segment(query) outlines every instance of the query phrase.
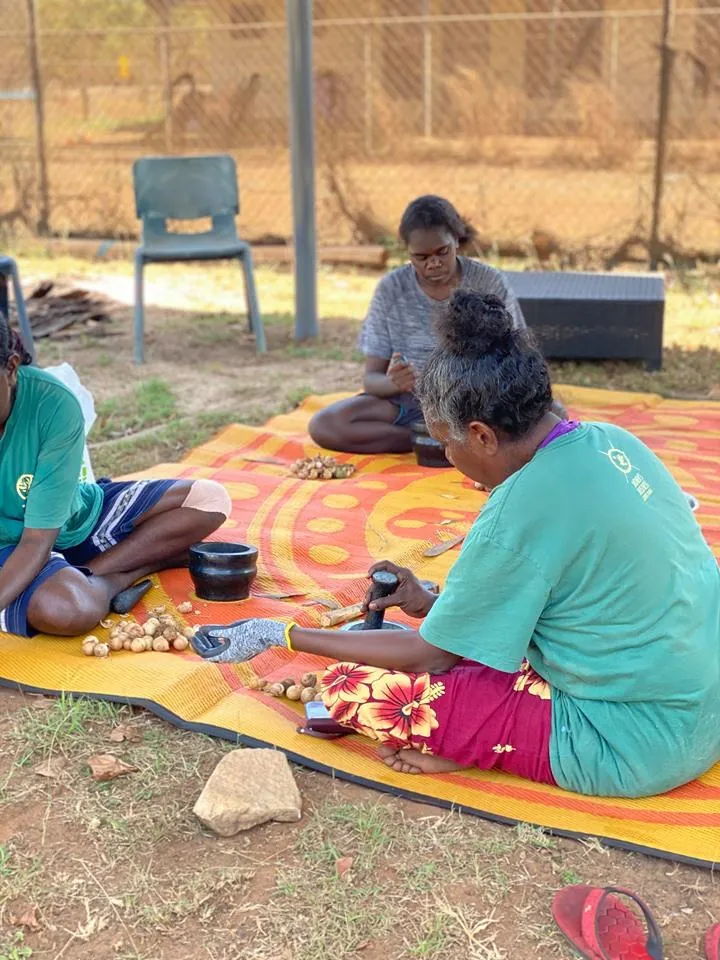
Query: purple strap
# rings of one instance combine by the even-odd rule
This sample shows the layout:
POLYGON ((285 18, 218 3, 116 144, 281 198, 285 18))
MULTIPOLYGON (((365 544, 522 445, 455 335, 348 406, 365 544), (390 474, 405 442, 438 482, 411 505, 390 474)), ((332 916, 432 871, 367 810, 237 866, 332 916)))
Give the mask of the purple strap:
POLYGON ((537 449, 542 449, 556 439, 571 432, 580 426, 580 422, 572 420, 562 420, 553 428, 539 445, 537 449))

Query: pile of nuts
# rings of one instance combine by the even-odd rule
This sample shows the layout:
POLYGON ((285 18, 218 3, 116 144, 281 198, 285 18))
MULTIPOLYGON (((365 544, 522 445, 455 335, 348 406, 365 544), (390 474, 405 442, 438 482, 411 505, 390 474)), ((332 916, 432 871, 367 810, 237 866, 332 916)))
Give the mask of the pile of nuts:
POLYGON ((320 456, 312 458, 304 458, 296 460, 290 467, 291 473, 300 479, 309 480, 317 480, 346 479, 354 473, 356 468, 353 464, 340 464, 333 456, 320 456))
POLYGON ((271 682, 261 678, 252 678, 248 684, 249 688, 260 691, 273 697, 285 697, 292 701, 299 701, 303 703, 307 703, 314 700, 318 701, 322 699, 316 673, 305 673, 299 681, 293 678, 287 678, 281 682, 271 682))
MULTIPOLYGON (((167 612, 165 606, 158 606, 150 609, 150 617, 142 624, 123 619, 113 626, 111 621, 101 621, 101 627, 112 627, 106 644, 93 635, 87 636, 82 645, 82 651, 86 656, 107 657, 111 651, 127 650, 138 653, 152 650, 156 652, 183 651, 188 648, 190 639, 196 631, 196 627, 185 627, 173 616, 167 612)), ((180 604, 177 609, 183 613, 192 608, 192 604, 180 604)))

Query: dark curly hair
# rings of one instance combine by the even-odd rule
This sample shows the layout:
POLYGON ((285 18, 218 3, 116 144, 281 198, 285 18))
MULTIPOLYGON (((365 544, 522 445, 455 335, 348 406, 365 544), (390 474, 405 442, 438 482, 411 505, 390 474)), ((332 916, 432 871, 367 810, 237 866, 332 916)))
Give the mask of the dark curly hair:
POLYGON ((460 215, 450 201, 435 195, 423 195, 412 201, 406 209, 402 217, 399 228, 399 234, 403 243, 407 246, 411 232, 420 229, 446 229, 452 234, 461 248, 473 243, 477 236, 477 231, 467 220, 460 215))
POLYGON ((522 437, 534 427, 551 408, 553 402, 549 370, 529 331, 514 327, 512 318, 499 298, 460 290, 453 295, 447 313, 436 325, 439 343, 430 358, 421 377, 419 393, 426 418, 447 424, 453 439, 462 440, 469 422, 480 421, 514 440, 522 437))
POLYGON ((0 310, 0 370, 7 370, 11 356, 15 355, 19 356, 22 365, 28 365, 32 364, 32 359, 19 336, 11 327, 5 315, 0 310))

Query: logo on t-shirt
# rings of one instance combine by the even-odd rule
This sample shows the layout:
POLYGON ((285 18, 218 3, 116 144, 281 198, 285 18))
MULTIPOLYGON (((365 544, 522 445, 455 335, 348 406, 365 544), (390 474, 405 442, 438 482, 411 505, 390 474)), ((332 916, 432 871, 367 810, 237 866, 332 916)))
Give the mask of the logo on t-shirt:
POLYGON ((642 475, 634 467, 628 456, 621 450, 615 447, 611 447, 606 451, 601 451, 602 455, 607 456, 611 464, 621 473, 625 476, 626 482, 629 482, 645 502, 649 499, 653 492, 652 488, 642 475))
POLYGON ((16 480, 16 491, 19 497, 24 501, 26 500, 33 481, 33 474, 23 474, 16 480))

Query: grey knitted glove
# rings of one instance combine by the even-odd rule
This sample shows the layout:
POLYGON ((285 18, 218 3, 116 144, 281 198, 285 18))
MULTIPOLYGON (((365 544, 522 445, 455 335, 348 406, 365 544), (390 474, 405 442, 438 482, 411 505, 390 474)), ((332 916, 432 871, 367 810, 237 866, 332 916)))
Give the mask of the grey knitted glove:
POLYGON ((207 636, 213 639, 227 638, 230 642, 228 648, 216 656, 208 658, 213 662, 245 662, 274 646, 286 646, 285 631, 286 626, 284 622, 267 619, 255 618, 236 622, 227 626, 218 626, 207 630, 207 636))

